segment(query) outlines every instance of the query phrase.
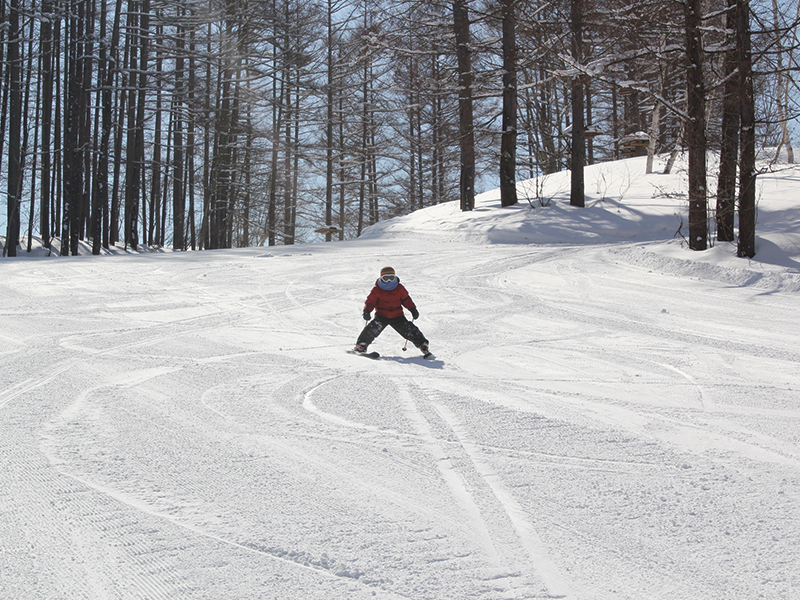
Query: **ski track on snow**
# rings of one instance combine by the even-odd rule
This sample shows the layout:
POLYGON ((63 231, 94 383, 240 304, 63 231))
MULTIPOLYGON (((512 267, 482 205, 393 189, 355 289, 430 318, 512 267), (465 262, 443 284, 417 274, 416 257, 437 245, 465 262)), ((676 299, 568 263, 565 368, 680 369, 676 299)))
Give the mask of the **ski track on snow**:
MULTIPOLYGON (((498 573, 492 578, 496 585, 503 585, 509 595, 521 592, 512 574, 520 569, 530 571, 540 578, 546 590, 544 596, 554 598, 571 598, 570 585, 549 555, 540 537, 522 508, 505 488, 486 459, 481 454, 480 445, 469 440, 466 431, 453 411, 446 407, 431 388, 421 386, 414 378, 395 378, 403 413, 416 431, 411 437, 424 446, 454 499, 469 521, 469 528, 484 551, 488 563, 498 573), (520 547, 528 556, 528 561, 505 564, 496 543, 509 544, 494 535, 452 457, 454 442, 441 440, 433 431, 429 422, 418 408, 408 385, 421 390, 426 401, 454 433, 458 441, 457 445, 464 450, 483 483, 494 495, 517 534, 520 547)), ((408 435, 349 420, 318 408, 313 401, 313 395, 342 374, 321 382, 304 393, 302 404, 304 409, 335 426, 400 437, 409 437, 408 435)), ((519 552, 515 546, 505 550, 503 556, 516 556, 519 552)), ((543 595, 540 589, 532 593, 537 597, 543 595)))
POLYGON ((507 490, 488 462, 482 455, 478 446, 470 441, 460 421, 450 409, 442 404, 434 402, 433 406, 456 435, 472 461, 476 469, 501 504, 512 523, 524 548, 528 555, 535 570, 539 573, 551 597, 556 598, 567 598, 571 596, 570 586, 558 567, 549 555, 539 535, 521 507, 507 490))
MULTIPOLYGON (((310 562, 303 556, 251 540, 239 540, 212 532, 181 517, 163 511, 150 503, 136 498, 111 486, 103 484, 71 471, 68 462, 58 456, 60 446, 57 431, 80 422, 90 402, 90 398, 112 388, 125 388, 134 389, 145 382, 179 370, 179 368, 159 367, 126 373, 84 390, 46 426, 42 434, 41 450, 48 463, 77 485, 62 486, 52 497, 67 503, 81 514, 81 528, 85 531, 97 531, 102 539, 115 539, 121 549, 115 561, 118 577, 135 597, 156 600, 173 600, 181 597, 189 591, 186 583, 181 581, 179 561, 158 551, 147 537, 142 538, 139 520, 123 516, 116 503, 185 531, 190 537, 196 536, 275 561, 310 573, 319 574, 335 582, 353 582, 386 600, 412 598, 396 591, 383 590, 368 582, 360 580, 358 575, 335 564, 327 565, 324 560, 310 562), (87 489, 99 493, 99 497, 85 493, 87 489)), ((106 594, 102 591, 116 586, 106 575, 89 568, 87 575, 88 579, 97 578, 92 586, 100 596, 106 594)), ((233 423, 239 422, 214 408, 201 399, 206 409, 233 423)))

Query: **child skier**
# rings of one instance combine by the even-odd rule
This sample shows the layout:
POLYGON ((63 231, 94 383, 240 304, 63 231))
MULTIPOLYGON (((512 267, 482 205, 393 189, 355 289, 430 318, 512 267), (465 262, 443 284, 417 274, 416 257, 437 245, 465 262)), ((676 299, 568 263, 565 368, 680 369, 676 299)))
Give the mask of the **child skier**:
POLYGON ((366 325, 358 338, 354 351, 362 354, 366 353, 368 345, 389 325, 402 336, 421 350, 425 358, 432 356, 429 350, 428 341, 413 321, 408 321, 403 311, 403 307, 409 310, 414 321, 419 317, 419 313, 414 302, 405 288, 400 282, 392 267, 388 266, 381 269, 380 276, 367 298, 363 310, 363 317, 365 321, 370 321, 372 310, 375 309, 375 318, 366 325))

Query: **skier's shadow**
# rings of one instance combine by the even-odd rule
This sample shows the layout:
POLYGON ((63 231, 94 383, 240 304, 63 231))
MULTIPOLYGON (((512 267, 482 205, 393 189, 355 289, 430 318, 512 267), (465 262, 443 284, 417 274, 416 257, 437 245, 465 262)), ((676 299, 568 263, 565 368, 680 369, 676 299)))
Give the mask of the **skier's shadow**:
POLYGON ((445 364, 441 359, 426 359, 421 356, 403 357, 405 356, 381 356, 380 360, 392 361, 401 364, 412 364, 431 369, 443 369, 445 364))

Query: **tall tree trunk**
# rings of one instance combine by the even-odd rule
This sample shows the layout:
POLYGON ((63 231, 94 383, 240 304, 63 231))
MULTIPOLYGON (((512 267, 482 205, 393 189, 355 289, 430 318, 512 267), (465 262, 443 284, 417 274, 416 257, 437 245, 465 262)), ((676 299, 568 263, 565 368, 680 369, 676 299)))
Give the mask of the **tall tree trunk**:
POLYGON ((707 249, 708 224, 707 219, 706 154, 707 146, 705 128, 705 90, 703 76, 703 64, 701 0, 686 0, 684 7, 686 38, 687 68, 687 111, 689 119, 687 126, 687 139, 689 154, 689 247, 693 250, 701 251, 707 249))
MULTIPOLYGON (((437 205, 445 201, 445 168, 446 140, 445 125, 443 115, 443 100, 440 94, 435 94, 433 99, 432 120, 432 131, 433 135, 432 144, 432 188, 433 204, 437 205)), ((442 69, 439 56, 433 58, 433 76, 435 81, 440 81, 442 69)))
POLYGON ((80 27, 80 71, 82 80, 81 87, 81 103, 79 144, 83 175, 83 187, 81 199, 80 224, 79 234, 81 239, 85 239, 91 231, 92 207, 92 119, 92 96, 91 91, 93 86, 94 44, 95 4, 94 0, 84 0, 79 3, 80 27))
POLYGON ((516 60, 517 56, 516 39, 516 19, 514 7, 516 0, 502 0, 503 29, 503 95, 500 173, 501 206, 505 207, 514 205, 518 202, 516 186, 516 155, 517 133, 517 73, 516 60))
MULTIPOLYGON (((179 26, 176 33, 175 64, 174 76, 175 82, 175 88, 172 106, 173 114, 172 122, 173 146, 172 156, 173 186, 172 198, 173 212, 173 250, 185 250, 186 246, 184 234, 185 228, 184 166, 183 129, 183 115, 185 91, 185 76, 184 72, 185 62, 185 31, 179 26)), ((185 16, 185 9, 180 6, 179 11, 181 16, 185 16)))
MULTIPOLYGON (((584 178, 585 154, 584 88, 584 78, 577 72, 571 83, 572 119, 571 178, 570 205, 580 207, 585 207, 585 185, 584 178)), ((578 65, 582 64, 583 52, 583 0, 571 0, 571 48, 573 61, 578 65)))
POLYGON ((231 0, 226 5, 226 18, 224 38, 220 61, 220 98, 216 123, 216 138, 212 170, 211 227, 211 248, 230 248, 232 243, 233 219, 234 214, 232 209, 236 200, 235 148, 238 123, 237 85, 240 65, 239 51, 236 39, 240 32, 238 20, 241 7, 231 0))
MULTIPOLYGON (((292 143, 292 122, 298 119, 299 115, 293 112, 292 88, 294 84, 292 80, 292 69, 287 65, 285 72, 288 86, 286 100, 286 108, 287 112, 284 131, 285 143, 283 174, 284 185, 283 204, 283 245, 292 245, 294 242, 292 228, 292 209, 293 185, 292 161, 295 150, 292 143)), ((295 95, 300 94, 297 89, 295 95)))
POLYGON ((219 102, 218 115, 215 125, 216 126, 214 156, 212 166, 212 182, 211 217, 210 221, 211 229, 210 236, 212 249, 226 248, 226 233, 228 225, 228 198, 231 190, 230 181, 231 160, 230 156, 231 146, 230 138, 231 118, 231 74, 228 58, 223 57, 221 71, 221 98, 219 102))
POLYGON ((741 118, 740 139, 741 153, 739 173, 739 227, 738 256, 752 258, 756 253, 755 244, 756 209, 755 202, 756 175, 755 164, 755 109, 752 68, 750 23, 750 0, 738 0, 738 23, 737 32, 738 62, 740 78, 741 118))
POLYGON ((7 57, 9 89, 9 118, 7 184, 7 232, 4 253, 11 257, 17 256, 17 247, 19 243, 22 181, 22 144, 21 140, 22 114, 21 55, 20 7, 18 0, 10 0, 8 27, 7 57))
POLYGON ((326 97, 326 126, 325 130, 326 158, 325 218, 325 226, 327 230, 325 241, 330 242, 332 238, 330 231, 332 224, 333 182, 333 136, 334 96, 333 49, 334 42, 332 18, 334 9, 332 0, 327 0, 327 45, 326 68, 327 74, 326 97))
MULTIPOLYGON (((137 88, 138 94, 136 112, 135 143, 135 159, 137 163, 137 171, 140 180, 137 184, 136 197, 136 209, 139 209, 139 198, 144 187, 140 182, 144 180, 145 162, 145 112, 147 88, 147 78, 149 54, 150 0, 142 0, 141 8, 140 31, 141 38, 138 70, 139 74, 137 88)), ((138 244, 138 222, 132 229, 131 246, 135 248, 138 244)))
POLYGON ((95 233, 93 241, 93 254, 99 255, 102 247, 109 248, 108 214, 109 188, 108 190, 110 137, 113 124, 113 94, 112 90, 115 66, 114 54, 119 41, 119 26, 121 11, 121 0, 117 0, 110 45, 107 36, 107 2, 101 2, 99 59, 98 72, 100 107, 100 134, 95 181, 94 180, 93 227, 95 233))
POLYGON ((338 238, 340 241, 344 239, 344 232, 346 224, 347 171, 344 124, 344 96, 339 94, 338 107, 340 117, 338 121, 338 140, 339 162, 339 183, 338 238))
MULTIPOLYGON (((298 182, 300 167, 300 138, 301 134, 300 129, 300 118, 294 119, 294 125, 292 146, 295 150, 293 153, 293 162, 291 188, 292 188, 290 219, 290 230, 291 243, 294 244, 296 240, 297 206, 298 206, 299 187, 298 182)), ((295 115, 299 116, 301 107, 299 89, 295 96, 295 115)), ((298 85, 300 80, 300 75, 298 71, 298 85)))
POLYGON ((160 220, 163 226, 160 232, 159 244, 164 245, 167 238, 166 228, 168 199, 170 199, 169 186, 172 176, 172 126, 174 115, 172 108, 172 104, 170 101, 170 109, 167 113, 166 144, 163 157, 163 166, 160 197, 164 200, 161 203, 161 215, 160 220))
MULTIPOLYGON (((162 182, 163 160, 162 153, 163 105, 163 97, 160 85, 156 91, 153 131, 153 144, 152 165, 150 185, 150 213, 149 233, 150 243, 154 245, 161 245, 163 221, 161 219, 163 198, 162 191, 162 182)), ((159 24, 156 29, 155 52, 155 72, 156 81, 162 81, 163 73, 164 26, 159 24)), ((159 14, 159 20, 163 16, 159 14)))
POLYGON ((237 223, 238 209, 242 188, 241 182, 242 170, 238 165, 240 164, 239 156, 241 149, 239 143, 241 131, 241 121, 240 114, 241 106, 242 62, 245 50, 242 46, 242 29, 238 22, 235 26, 237 43, 235 45, 236 50, 232 67, 232 73, 233 79, 230 129, 229 178, 230 191, 228 195, 228 215, 226 235, 226 248, 233 247, 234 228, 237 223))
POLYGON ((41 180, 40 203, 40 230, 44 247, 50 248, 50 222, 52 150, 53 146, 52 133, 53 92, 54 88, 53 55, 53 23, 56 18, 54 14, 51 0, 45 0, 42 5, 43 19, 40 28, 40 41, 42 90, 41 121, 41 180))
MULTIPOLYGON (((243 219, 241 241, 241 247, 249 247, 251 243, 250 234, 251 209, 252 197, 252 174, 253 132, 253 124, 252 113, 248 104, 245 119, 246 134, 245 145, 245 154, 243 162, 245 178, 242 198, 243 204, 242 208, 243 214, 243 219)), ((247 84, 248 96, 251 92, 249 83, 247 84)))
MULTIPOLYGON (((416 132, 419 93, 417 89, 418 84, 417 61, 414 55, 409 57, 406 69, 408 73, 408 95, 406 101, 406 114, 408 126, 409 153, 407 161, 409 174, 407 194, 410 208, 414 210, 422 207, 422 199, 419 197, 419 204, 416 197, 417 181, 421 176, 417 171, 417 144, 418 140, 416 132)), ((412 52, 414 51, 413 44, 413 38, 410 33, 408 43, 412 52)))
MULTIPOLYGON (((211 127, 205 126, 204 132, 203 146, 204 150, 203 159, 203 218, 201 226, 201 232, 202 248, 212 248, 211 233, 212 193, 212 152, 211 127)), ((212 61, 206 60, 205 78, 204 109, 205 123, 210 123, 212 111, 211 107, 212 61)), ((210 57, 213 51, 211 43, 211 26, 210 22, 207 26, 207 41, 206 51, 210 57)))
MULTIPOLYGON (((272 51, 272 68, 275 75, 272 81, 272 96, 271 100, 272 124, 271 153, 269 188, 268 213, 266 223, 268 245, 273 247, 276 243, 276 224, 278 164, 279 156, 279 144, 283 111, 282 106, 285 87, 287 84, 282 77, 278 78, 280 53, 279 44, 279 32, 276 24, 273 34, 275 39, 272 51)), ((272 10, 276 13, 276 2, 272 1, 272 10)))
MULTIPOLYGON (((7 2, 0 2, 0 21, 3 25, 0 29, 0 82, 3 82, 0 103, 0 172, 2 172, 2 167, 6 149, 6 125, 8 120, 9 84, 8 75, 9 75, 5 52, 8 44, 7 36, 10 28, 5 26, 8 21, 8 17, 6 13, 7 2)), ((4 256, 7 251, 4 247, 4 256)))
MULTIPOLYGON (((25 140, 23 144, 23 156, 27 154, 29 127, 27 121, 31 112, 35 113, 33 128, 33 146, 31 172, 35 175, 31 178, 30 187, 30 202, 27 238, 27 253, 32 252, 32 238, 35 219, 36 197, 37 174, 39 155, 39 136, 40 120, 38 116, 38 111, 41 104, 41 95, 42 83, 40 78, 35 84, 36 92, 33 111, 30 110, 29 96, 32 89, 31 79, 34 72, 33 61, 36 54, 33 48, 34 40, 34 24, 31 22, 27 54, 28 58, 27 75, 25 86, 26 96, 24 103, 25 109, 23 113, 23 131, 25 131, 25 140)), ((41 72, 41 56, 37 60, 39 72, 41 72)))
MULTIPOLYGON (((612 117, 612 139, 617 141, 620 137, 620 128, 619 123, 618 92, 617 94, 618 87, 615 80, 611 87, 612 117)), ((614 160, 619 160, 620 156, 619 149, 619 143, 614 143, 614 160)))
MULTIPOLYGON (((122 162, 121 158, 128 101, 132 95, 128 89, 134 86, 131 82, 132 73, 128 73, 126 68, 129 63, 129 56, 132 51, 131 42, 131 36, 126 35, 124 50, 121 60, 116 47, 112 46, 111 51, 114 57, 114 62, 122 67, 118 76, 120 85, 116 125, 114 129, 114 156, 119 158, 114 161, 110 205, 109 244, 113 245, 120 241, 120 213, 122 212, 120 191, 122 162)), ((117 16, 122 15, 122 0, 117 0, 117 16)), ((128 31, 131 30, 131 16, 129 12, 126 22, 128 31)))
MULTIPOLYGON (((380 219, 380 211, 378 191, 378 184, 377 153, 373 151, 369 155, 368 168, 368 183, 369 225, 377 223, 380 219)), ((370 135, 370 144, 371 148, 376 148, 376 133, 374 128, 370 135)))
POLYGON ((129 5, 128 22, 129 27, 126 42, 129 49, 129 86, 127 108, 126 165, 125 182, 124 228, 123 232, 125 249, 130 246, 135 250, 138 246, 138 217, 140 176, 139 171, 141 164, 137 155, 137 102, 138 98, 137 89, 139 81, 136 75, 138 68, 137 58, 142 50, 141 37, 132 33, 140 30, 139 21, 141 14, 141 4, 140 0, 135 0, 129 5))
MULTIPOLYGON (((186 168, 189 209, 188 221, 191 240, 191 250, 196 250, 198 246, 195 216, 195 179, 194 158, 195 154, 196 124, 195 113, 193 109, 188 115, 187 128, 186 168)), ((195 33, 191 31, 190 37, 188 87, 187 94, 189 106, 195 107, 195 91, 197 85, 195 71, 195 33)), ((163 208, 166 212, 166 202, 163 208)), ((161 222, 165 224, 165 217, 161 222)), ((162 244, 164 243, 162 234, 162 244)))
MULTIPOLYGON (((63 125, 65 114, 65 106, 63 100, 63 87, 65 83, 61 60, 54 60, 54 96, 55 100, 53 105, 52 166, 51 174, 53 178, 50 195, 51 199, 51 238, 60 235, 63 227, 64 199, 64 178, 63 125)), ((63 22, 67 19, 64 15, 64 19, 54 18, 53 41, 53 56, 63 56, 68 40, 63 22)), ((66 250, 68 245, 61 243, 61 249, 66 250)))
POLYGON ((78 254, 81 221, 81 210, 83 195, 83 155, 80 146, 80 135, 84 106, 83 75, 81 51, 82 47, 81 40, 83 29, 80 19, 79 3, 85 0, 77 0, 70 3, 67 24, 68 29, 67 58, 65 73, 67 79, 64 124, 64 216, 62 231, 62 255, 78 254))
MULTIPOLYGON (((593 125, 592 98, 592 89, 590 83, 587 82, 585 86, 585 98, 586 120, 585 124, 587 129, 591 129, 593 125)), ((593 137, 586 136, 587 165, 594 165, 594 156, 593 137)))
MULTIPOLYGON (((370 60, 369 48, 365 48, 363 53, 362 90, 361 139, 360 147, 361 156, 359 184, 359 197, 356 236, 360 236, 364 226, 364 219, 367 199, 366 195, 367 185, 367 174, 370 151, 371 113, 370 60)), ((364 1, 363 26, 365 33, 369 28, 369 18, 370 12, 367 5, 367 0, 364 1)))
MULTIPOLYGON (((416 157, 417 168, 416 191, 415 195, 418 199, 417 205, 420 209, 424 207, 425 203, 425 179, 426 181, 424 154, 426 146, 424 139, 422 107, 415 109, 417 123, 415 139, 416 157)), ((418 99, 422 94, 418 92, 418 99)))
MULTIPOLYGON (((739 78, 737 71, 736 35, 728 41, 728 49, 725 54, 723 68, 726 79, 723 91, 720 162, 718 178, 716 210, 717 240, 721 242, 732 242, 735 238, 734 227, 739 128, 741 106, 739 78)), ((726 29, 732 32, 737 31, 737 0, 727 0, 726 29)))
POLYGON ((459 99, 459 130, 460 152, 460 205, 462 211, 470 211, 474 209, 475 201, 475 153, 473 103, 473 82, 472 61, 470 43, 470 26, 468 8, 468 0, 453 0, 453 6, 454 28, 458 67, 459 99))

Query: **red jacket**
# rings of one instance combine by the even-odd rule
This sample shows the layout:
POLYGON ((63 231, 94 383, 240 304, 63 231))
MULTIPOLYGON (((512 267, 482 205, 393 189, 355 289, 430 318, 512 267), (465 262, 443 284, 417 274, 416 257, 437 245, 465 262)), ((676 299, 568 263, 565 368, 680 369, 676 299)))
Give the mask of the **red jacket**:
POLYGON ((392 290, 384 290, 380 288, 377 282, 367 297, 363 310, 375 310, 377 316, 388 318, 396 318, 404 315, 403 307, 410 309, 417 307, 402 284, 398 282, 397 286, 392 290))

